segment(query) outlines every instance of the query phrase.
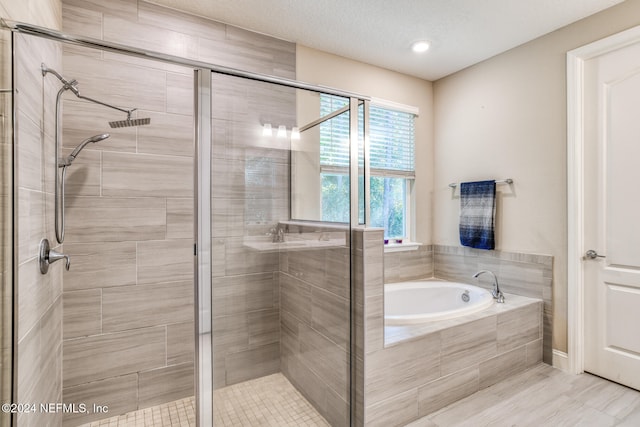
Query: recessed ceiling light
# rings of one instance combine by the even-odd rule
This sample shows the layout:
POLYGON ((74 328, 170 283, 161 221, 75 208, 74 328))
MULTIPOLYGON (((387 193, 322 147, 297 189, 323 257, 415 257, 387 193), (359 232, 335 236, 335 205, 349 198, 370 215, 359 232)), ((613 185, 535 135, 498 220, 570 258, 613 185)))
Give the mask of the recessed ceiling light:
POLYGON ((427 41, 417 41, 412 44, 412 50, 417 53, 421 53, 425 52, 429 49, 430 45, 431 44, 427 41))

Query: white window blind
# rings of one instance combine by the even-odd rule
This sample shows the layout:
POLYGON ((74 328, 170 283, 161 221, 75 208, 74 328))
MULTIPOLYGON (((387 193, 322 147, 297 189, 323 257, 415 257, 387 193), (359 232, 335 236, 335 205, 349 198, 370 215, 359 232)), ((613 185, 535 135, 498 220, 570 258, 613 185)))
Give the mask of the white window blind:
MULTIPOLYGON (((408 112, 398 111, 374 105, 370 105, 370 164, 372 175, 398 176, 413 178, 415 174, 414 144, 414 114, 408 112)), ((323 123, 320 127, 321 144, 320 149, 320 161, 322 169, 327 170, 337 168, 349 168, 349 114, 343 114, 333 119, 323 123)), ((323 94, 321 98, 321 117, 349 104, 347 99, 323 94)))

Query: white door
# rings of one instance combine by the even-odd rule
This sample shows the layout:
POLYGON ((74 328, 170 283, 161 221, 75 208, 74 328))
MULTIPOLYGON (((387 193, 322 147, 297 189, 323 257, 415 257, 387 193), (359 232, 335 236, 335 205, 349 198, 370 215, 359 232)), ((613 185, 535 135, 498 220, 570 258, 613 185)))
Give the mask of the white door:
POLYGON ((584 76, 584 226, 585 251, 593 250, 583 257, 585 307, 584 370, 636 389, 640 389, 640 41, 632 44, 585 61, 584 76))

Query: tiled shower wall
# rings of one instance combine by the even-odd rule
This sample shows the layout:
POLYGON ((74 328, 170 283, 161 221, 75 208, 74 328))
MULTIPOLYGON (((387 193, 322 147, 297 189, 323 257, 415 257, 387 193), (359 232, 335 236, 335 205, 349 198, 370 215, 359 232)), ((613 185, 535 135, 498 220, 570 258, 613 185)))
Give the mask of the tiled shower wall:
MULTIPOLYGON (((54 66, 61 66, 61 50, 55 43, 32 37, 17 35, 15 56, 16 64, 16 96, 17 168, 18 262, 18 325, 17 332, 18 394, 13 401, 23 403, 60 402, 62 391, 61 367, 62 363, 62 276, 63 262, 52 264, 47 275, 40 274, 38 261, 39 243, 42 238, 48 238, 53 248, 61 250, 55 239, 53 218, 54 195, 54 114, 55 96, 58 88, 56 82, 41 75, 40 63, 46 61, 54 66)), ((58 425, 62 422, 61 415, 37 412, 18 414, 19 426, 33 426, 58 425)))
POLYGON ((332 240, 339 243, 331 246, 280 252, 280 288, 281 366, 282 372, 328 421, 334 426, 349 426, 349 407, 350 301, 350 237, 348 231, 333 228, 289 225, 289 233, 294 235, 299 232, 315 237, 314 241, 320 241, 326 236, 332 235, 332 240))
MULTIPOLYGON (((62 74, 78 80, 82 94, 121 106, 138 107, 138 117, 151 117, 151 126, 110 130, 107 121, 124 119, 123 114, 77 100, 71 93, 64 96, 64 142, 65 154, 85 138, 103 132, 111 132, 111 138, 87 147, 69 170, 65 251, 72 255, 72 270, 64 277, 64 402, 93 402, 109 405, 111 415, 193 394, 193 72, 186 68, 65 46, 62 74)), ((213 85, 214 152, 213 171, 214 324, 215 374, 217 387, 279 371, 278 256, 252 253, 243 243, 247 235, 263 235, 288 213, 288 145, 257 138, 262 119, 291 127, 295 119, 295 92, 287 89, 215 75, 213 85)), ((63 2, 64 31, 237 68, 291 78, 295 77, 295 45, 137 0, 97 2, 70 0, 63 2)), ((82 421, 69 416, 65 422, 71 426, 82 421)))

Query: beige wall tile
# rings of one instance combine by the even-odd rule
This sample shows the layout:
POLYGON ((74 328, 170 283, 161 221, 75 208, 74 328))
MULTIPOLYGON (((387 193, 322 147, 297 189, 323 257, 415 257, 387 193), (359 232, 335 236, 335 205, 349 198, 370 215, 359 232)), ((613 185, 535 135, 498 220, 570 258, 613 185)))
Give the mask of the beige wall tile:
POLYGON ((442 375, 446 375, 468 367, 494 356, 497 354, 497 348, 496 339, 497 335, 496 326, 496 316, 491 316, 485 318, 447 329, 442 331, 442 362, 441 369, 442 375))
POLYGON ((71 269, 65 273, 64 282, 64 292, 74 290, 103 288, 117 286, 131 285, 136 283, 136 242, 102 242, 100 243, 64 243, 64 250, 71 258, 71 269))
POLYGON ((18 110, 16 127, 18 142, 17 146, 18 156, 18 182, 20 187, 36 191, 44 191, 43 187, 44 151, 44 142, 40 133, 40 127, 28 116, 22 111, 18 110))
POLYGON ((167 54, 190 59, 197 59, 197 38, 188 34, 176 31, 176 27, 162 26, 158 27, 137 22, 137 15, 129 16, 124 19, 107 15, 105 15, 103 21, 103 40, 124 44, 138 48, 167 54))
POLYGON ((217 355, 223 357, 229 354, 247 350, 249 347, 249 326, 246 312, 239 314, 220 316, 214 315, 213 322, 213 344, 217 355))
MULTIPOLYGON (((51 399, 57 400, 61 392, 62 386, 60 374, 62 354, 61 338, 62 334, 62 317, 61 298, 57 298, 42 315, 41 320, 18 342, 17 351, 17 362, 20 367, 17 373, 18 384, 16 402, 47 402, 51 399)), ((50 414, 42 412, 19 414, 18 425, 60 425, 62 414, 50 414)))
POLYGON ((303 396, 323 415, 327 413, 327 392, 328 388, 323 382, 319 376, 300 361, 297 356, 283 356, 282 363, 282 372, 303 396))
POLYGON ((479 390, 479 374, 478 367, 474 366, 440 378, 424 385, 419 388, 418 398, 419 406, 419 416, 425 416, 474 393, 479 390))
POLYGON ((345 350, 348 348, 350 329, 350 306, 348 300, 337 296, 331 293, 315 287, 311 287, 311 326, 316 330, 345 350))
POLYGON ((45 229, 45 200, 48 196, 43 193, 25 189, 21 189, 18 194, 18 258, 21 263, 38 254, 39 241, 46 236, 45 229))
POLYGON ((98 334, 102 332, 102 305, 102 293, 101 289, 86 290, 67 292, 63 292, 63 307, 64 311, 63 324, 64 337, 65 339, 98 334))
POLYGON ((497 333, 497 349, 498 353, 502 353, 533 341, 537 340, 541 337, 540 322, 542 311, 542 303, 530 305, 517 310, 512 310, 498 314, 497 333))
MULTIPOLYGON (((330 292, 344 298, 350 298, 351 255, 349 246, 342 248, 328 249, 326 252, 326 262, 327 268, 325 268, 326 274, 325 280, 321 287, 330 292)), ((348 236, 345 235, 345 241, 348 241, 348 236)))
POLYGON ((195 148, 194 143, 193 118, 187 115, 161 113, 149 111, 138 111, 138 117, 147 117, 151 119, 151 125, 142 126, 138 128, 138 152, 141 153, 193 157, 195 148))
POLYGON ((326 389, 326 409, 323 413, 323 417, 333 426, 340 427, 346 427, 350 426, 350 418, 349 403, 346 401, 331 389, 326 389))
MULTIPOLYGON (((282 364, 282 358, 287 357, 297 357, 300 352, 300 348, 298 334, 297 335, 298 324, 299 323, 295 322, 295 332, 290 328, 281 327, 280 335, 281 355, 281 366, 282 364)), ((288 312, 281 312, 281 314, 284 314, 288 312)))
POLYGON ((273 343, 279 343, 280 335, 280 317, 279 310, 275 309, 271 309, 269 310, 264 310, 254 311, 247 313, 248 333, 249 337, 248 342, 250 348, 254 348, 273 343))
MULTIPOLYGON (((114 105, 130 108, 137 108, 155 111, 165 111, 166 105, 166 77, 164 72, 122 62, 100 60, 87 56, 68 54, 65 58, 65 73, 72 75, 83 84, 80 88, 83 95, 114 105)), ((120 120, 126 118, 121 116, 120 120)))
POLYGON ((167 240, 138 242, 137 247, 137 275, 139 284, 146 283, 177 282, 178 281, 193 281, 194 275, 194 249, 193 240, 182 239, 180 240, 167 240))
POLYGON ((326 251, 323 249, 300 251, 290 251, 288 255, 288 272, 295 277, 306 282, 321 288, 326 276, 326 251))
POLYGON ((186 76, 174 73, 166 73, 166 87, 165 91, 166 101, 166 112, 169 113, 191 116, 193 113, 194 101, 194 80, 192 76, 186 76))
POLYGON ((157 327, 107 334, 93 337, 72 339, 65 341, 63 365, 63 379, 65 386, 70 386, 151 369, 164 366, 166 361, 165 344, 166 336, 165 327, 157 327))
MULTIPOLYGON (((440 333, 432 333, 418 340, 386 348, 380 351, 371 353, 367 356, 365 367, 365 397, 367 407, 398 394, 419 386, 440 376, 440 358, 441 338, 440 333), (394 375, 389 375, 390 371, 394 375)), ((442 338, 442 346, 446 341, 442 338)))
POLYGON ((195 355, 195 326, 192 320, 191 322, 182 323, 167 325, 167 365, 173 365, 185 363, 193 363, 195 355))
POLYGON ((259 252, 244 245, 244 238, 227 238, 225 248, 225 262, 226 266, 225 270, 225 274, 229 276, 244 274, 248 274, 266 272, 273 272, 278 270, 279 257, 277 252, 259 252))
POLYGON ((366 408, 366 426, 388 427, 393 426, 403 426, 412 421, 418 418, 418 389, 412 389, 405 392, 366 408))
POLYGON ((187 363, 179 365, 170 366, 149 371, 141 372, 139 375, 138 408, 145 408, 164 403, 195 395, 194 394, 195 379, 193 363, 187 363))
POLYGON ((37 326, 43 315, 52 305, 57 300, 61 293, 62 279, 62 267, 61 262, 51 265, 48 275, 41 275, 38 262, 35 258, 19 266, 18 273, 19 287, 17 295, 18 301, 18 339, 21 339, 32 328, 37 326))
POLYGON ((380 350, 384 347, 384 300, 383 295, 378 295, 366 298, 365 309, 365 327, 364 331, 365 339, 365 352, 367 353, 380 350))
POLYGON ((391 252, 384 254, 384 269, 385 283, 392 283, 425 278, 429 278, 433 276, 433 254, 430 245, 421 245, 418 249, 413 251, 391 252))
POLYGON ((166 212, 164 199, 143 198, 136 199, 130 198, 105 198, 83 197, 75 199, 70 199, 67 208, 67 242, 110 242, 155 239, 161 239, 165 237, 166 223, 166 212))
POLYGON ((176 10, 158 6, 146 1, 138 1, 138 21, 144 24, 153 25, 160 27, 168 26, 176 31, 194 36, 205 37, 223 40, 226 36, 225 25, 221 23, 186 13, 182 13, 176 10))
POLYGON ((531 367, 539 364, 543 362, 543 341, 544 340, 540 339, 527 344, 526 345, 526 363, 527 367, 531 367))
POLYGON ((317 374, 324 384, 325 384, 344 400, 348 400, 348 383, 349 373, 348 356, 345 350, 331 341, 314 329, 302 324, 299 325, 300 354, 299 358, 306 366, 317 374))
POLYGON ((498 382, 526 369, 526 347, 524 345, 506 353, 501 354, 493 358, 479 364, 479 388, 481 389, 492 385, 498 382))
POLYGON ((104 333, 162 325, 166 324, 192 321, 194 316, 193 301, 193 285, 191 281, 159 284, 124 286, 108 288, 103 288, 102 305, 102 327, 104 333))
POLYGON ((64 0, 66 4, 91 10, 114 16, 120 16, 125 18, 137 15, 137 2, 133 2, 126 0, 115 0, 105 3, 99 0, 64 0))
POLYGON ((277 307, 276 300, 278 289, 278 283, 274 280, 273 273, 259 273, 255 274, 223 277, 213 279, 213 312, 219 315, 237 314, 252 311, 259 310, 272 309, 277 307))
POLYGON ((45 355, 42 354, 40 344, 41 332, 40 328, 32 328, 18 341, 17 352, 17 361, 24 367, 29 369, 19 369, 17 372, 17 400, 22 401, 32 401, 35 396, 35 390, 40 379, 42 362, 45 355))
POLYGON ((230 354, 225 357, 226 375, 227 385, 233 384, 247 380, 279 372, 280 368, 280 348, 279 343, 276 343, 236 353, 230 354))
POLYGON ((176 199, 168 198, 166 202, 166 228, 166 239, 178 239, 193 238, 194 234, 194 203, 193 199, 176 199))
MULTIPOLYGON (((65 197, 70 198, 78 196, 100 196, 101 174, 101 155, 100 151, 93 150, 88 146, 76 157, 71 166, 67 168, 65 182, 65 197)), ((67 157, 72 151, 71 149, 65 149, 61 151, 63 157, 67 157)))
MULTIPOLYGON (((138 379, 138 374, 129 374, 116 377, 71 387, 65 387, 63 390, 63 402, 67 404, 74 403, 85 403, 91 410, 94 404, 107 406, 109 411, 108 414, 123 414, 137 409, 138 379)), ((79 414, 67 413, 64 417, 64 421, 63 426, 73 426, 99 419, 105 418, 105 414, 79 414)))
POLYGON ((42 62, 46 62, 43 57, 39 57, 39 47, 35 41, 27 36, 19 35, 15 39, 16 50, 20 53, 16 56, 15 65, 16 70, 14 83, 17 88, 18 92, 15 97, 16 108, 31 120, 39 124, 45 119, 42 115, 42 110, 38 110, 42 105, 44 90, 42 76, 37 72, 42 62))
MULTIPOLYGON (((245 235, 245 210, 246 200, 240 199, 212 198, 212 215, 211 219, 212 235, 215 237, 239 237, 245 235)), ((214 180, 213 183, 214 187, 221 185, 214 180)))
POLYGON ((299 320, 309 325, 311 324, 311 286, 304 283, 287 274, 280 274, 280 295, 281 309, 288 312, 299 320))
POLYGON ((102 39, 102 14, 101 12, 71 5, 66 0, 62 6, 63 20, 63 31, 72 34, 81 34, 87 37, 102 39))
POLYGON ((110 152, 103 152, 102 191, 103 196, 124 197, 189 197, 193 195, 193 159, 184 157, 118 153, 110 152))

